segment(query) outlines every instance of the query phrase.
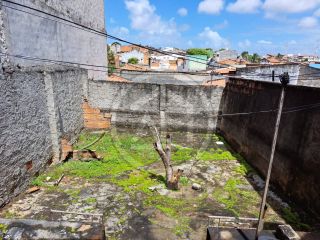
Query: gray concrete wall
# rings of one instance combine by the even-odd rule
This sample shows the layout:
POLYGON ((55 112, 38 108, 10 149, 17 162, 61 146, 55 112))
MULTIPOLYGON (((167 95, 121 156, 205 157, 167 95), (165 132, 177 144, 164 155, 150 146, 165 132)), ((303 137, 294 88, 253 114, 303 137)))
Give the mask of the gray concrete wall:
MULTIPOLYGON (((278 140, 271 179, 272 184, 278 191, 282 195, 290 202, 294 203, 304 210, 319 216, 320 212, 320 203, 319 199, 320 185, 320 177, 319 173, 320 163, 319 159, 320 153, 320 113, 319 108, 314 107, 307 110, 288 113, 284 113, 281 120, 278 140)), ((235 150, 241 153, 262 175, 266 175, 269 159, 276 118, 276 112, 269 112, 249 115, 237 116, 228 116, 224 117, 219 121, 218 129, 235 150)), ((268 110, 277 109, 281 88, 280 84, 249 80, 231 79, 227 84, 221 102, 221 113, 255 112, 263 110, 268 110)), ((320 102, 320 89, 301 86, 288 86, 284 104, 284 111, 294 110, 293 107, 302 106, 318 103, 320 102)))
POLYGON ((89 86, 89 102, 92 107, 100 108, 104 111, 112 113, 112 124, 119 125, 135 125, 150 126, 157 125, 164 129, 179 130, 177 129, 187 130, 212 131, 215 129, 220 100, 223 89, 222 87, 187 86, 129 83, 124 83, 100 81, 90 81, 89 86))
POLYGON ((300 68, 299 64, 283 64, 279 65, 265 65, 242 68, 237 69, 236 74, 236 76, 247 79, 253 79, 257 81, 263 81, 272 82, 272 71, 275 71, 275 82, 281 83, 280 82, 279 77, 276 77, 285 72, 288 72, 290 77, 290 84, 292 85, 296 85, 298 80, 299 72, 300 68))
POLYGON ((0 206, 6 203, 13 197, 23 191, 28 184, 31 177, 40 171, 50 162, 59 158, 60 154, 60 141, 62 137, 72 139, 76 136, 83 125, 81 103, 82 105, 83 87, 83 83, 87 77, 87 70, 71 69, 60 67, 39 67, 37 68, 15 69, 9 72, 1 72, 0 77, 0 166, 0 206))
POLYGON ((163 84, 186 85, 201 85, 207 81, 210 80, 220 79, 225 78, 222 76, 211 76, 213 77, 206 75, 195 75, 184 73, 168 72, 148 73, 141 71, 142 72, 122 71, 121 72, 120 76, 130 81, 137 83, 163 84))
POLYGON ((316 87, 320 87, 320 69, 313 68, 306 65, 296 64, 281 64, 279 65, 275 65, 257 66, 237 69, 236 76, 246 79, 253 79, 257 81, 263 81, 272 82, 272 76, 271 78, 272 71, 275 71, 275 82, 280 83, 279 75, 285 73, 283 72, 288 72, 290 77, 290 85, 296 85, 316 87))
MULTIPOLYGON (((6 53, 13 55, 21 55, 54 60, 82 63, 101 66, 107 66, 107 57, 106 38, 104 37, 82 29, 72 27, 70 23, 64 24, 49 19, 56 19, 32 10, 23 8, 0 0, 0 4, 4 5, 0 9, 0 15, 3 19, 3 28, 0 28, 0 33, 6 36, 6 53), (12 7, 26 11, 40 16, 36 16, 8 8, 12 7)), ((69 0, 65 1, 55 0, 20 0, 16 3, 24 4, 29 6, 72 21, 100 31, 105 31, 104 14, 104 5, 103 0, 93 0, 89 1, 83 0, 69 0)), ((47 64, 43 62, 24 60, 18 58, 10 57, 11 64, 19 64, 23 66, 33 66, 47 64)), ((94 71, 89 71, 89 76, 98 79, 105 79, 107 73, 94 71)), ((106 68, 95 68, 97 69, 106 71, 106 68)))

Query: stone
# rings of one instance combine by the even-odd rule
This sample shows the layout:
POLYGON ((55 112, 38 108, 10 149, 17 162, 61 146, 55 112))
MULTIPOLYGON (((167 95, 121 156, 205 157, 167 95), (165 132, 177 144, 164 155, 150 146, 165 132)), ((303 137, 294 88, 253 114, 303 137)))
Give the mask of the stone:
POLYGON ((164 189, 164 186, 162 185, 155 185, 157 186, 152 186, 148 188, 149 190, 153 192, 154 191, 164 189))
POLYGON ((300 240, 300 238, 298 234, 294 231, 290 225, 279 225, 276 232, 278 238, 279 237, 280 239, 289 240, 300 240))
POLYGON ((159 189, 157 190, 160 195, 165 196, 163 195, 168 195, 170 191, 166 189, 159 189))
POLYGON ((201 190, 201 188, 202 188, 200 184, 194 183, 192 185, 192 189, 195 190, 201 190))
POLYGON ((79 232, 83 232, 87 231, 92 227, 89 225, 81 225, 81 226, 78 230, 79 232))

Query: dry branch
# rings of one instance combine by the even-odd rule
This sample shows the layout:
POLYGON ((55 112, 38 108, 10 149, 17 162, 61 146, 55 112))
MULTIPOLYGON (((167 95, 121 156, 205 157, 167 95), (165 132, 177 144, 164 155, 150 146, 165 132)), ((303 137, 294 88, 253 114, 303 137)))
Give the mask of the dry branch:
POLYGON ((171 148, 172 140, 171 136, 167 133, 166 139, 166 143, 165 152, 163 149, 160 136, 156 127, 154 127, 156 135, 156 142, 154 143, 154 147, 155 149, 158 153, 162 161, 165 168, 166 174, 166 184, 168 189, 177 190, 179 187, 179 181, 181 176, 183 172, 183 170, 179 169, 175 173, 171 164, 171 148))

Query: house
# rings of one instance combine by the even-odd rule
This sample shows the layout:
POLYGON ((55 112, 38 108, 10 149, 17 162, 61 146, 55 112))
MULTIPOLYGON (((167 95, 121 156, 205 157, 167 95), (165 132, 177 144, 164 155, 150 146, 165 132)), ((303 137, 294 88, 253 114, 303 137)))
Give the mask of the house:
POLYGON ((261 59, 260 64, 281 64, 282 62, 281 60, 276 57, 272 56, 268 56, 266 57, 261 59))
POLYGON ((238 57, 238 52, 234 50, 223 50, 216 52, 216 54, 215 59, 217 62, 229 59, 237 59, 238 57))
POLYGON ((218 61, 218 64, 222 66, 226 67, 230 66, 236 68, 241 68, 246 67, 246 65, 250 64, 249 62, 243 59, 225 59, 227 60, 218 61))
POLYGON ((148 65, 149 63, 149 59, 150 55, 149 54, 149 50, 144 48, 133 45, 127 45, 125 46, 121 46, 120 48, 120 52, 116 53, 119 55, 120 61, 122 63, 128 63, 128 60, 131 58, 137 58, 139 62, 139 64, 148 65))
POLYGON ((205 71, 207 68, 207 59, 208 59, 207 55, 187 55, 186 58, 186 62, 185 66, 187 71, 205 71))

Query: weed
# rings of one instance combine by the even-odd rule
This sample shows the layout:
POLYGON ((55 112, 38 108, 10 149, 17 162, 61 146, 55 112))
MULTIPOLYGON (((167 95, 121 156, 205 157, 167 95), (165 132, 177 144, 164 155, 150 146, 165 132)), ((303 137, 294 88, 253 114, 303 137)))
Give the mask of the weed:
POLYGON ((206 161, 223 160, 236 160, 236 157, 232 155, 233 154, 229 151, 224 151, 220 149, 219 150, 211 149, 207 150, 209 151, 199 151, 197 155, 197 159, 206 161))
POLYGON ((188 185, 190 181, 189 181, 188 177, 182 176, 180 179, 180 183, 184 186, 188 185))
POLYGON ((292 225, 302 230, 308 231, 312 228, 308 225, 303 223, 302 222, 298 214, 299 213, 294 212, 290 207, 287 207, 282 209, 282 216, 287 223, 292 225))
POLYGON ((97 202, 96 198, 90 197, 91 198, 88 198, 84 201, 88 204, 92 204, 97 202))

